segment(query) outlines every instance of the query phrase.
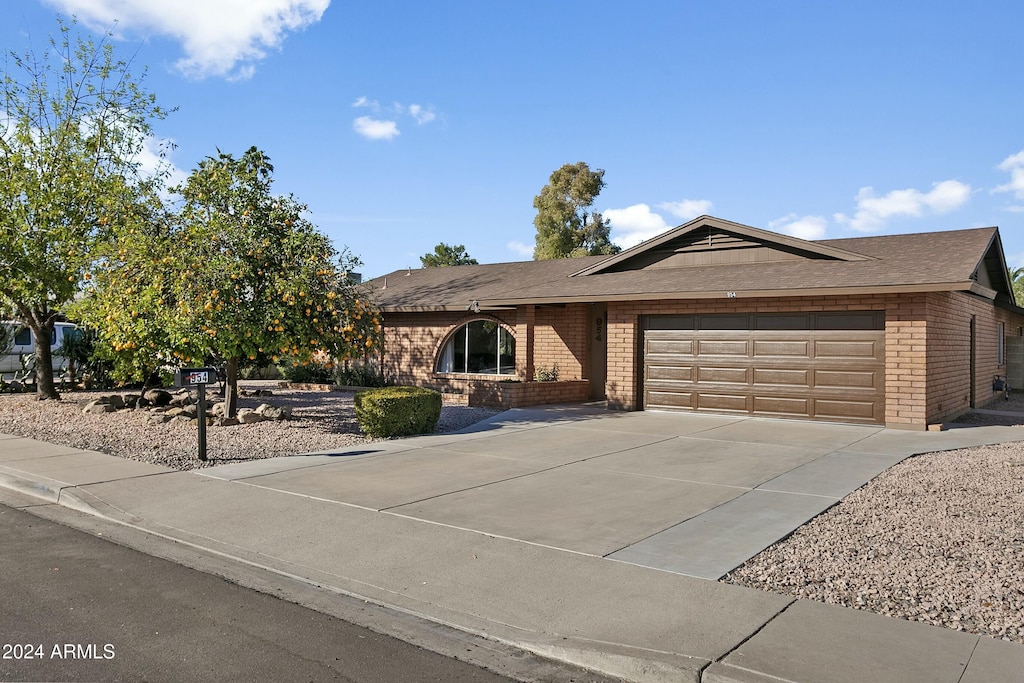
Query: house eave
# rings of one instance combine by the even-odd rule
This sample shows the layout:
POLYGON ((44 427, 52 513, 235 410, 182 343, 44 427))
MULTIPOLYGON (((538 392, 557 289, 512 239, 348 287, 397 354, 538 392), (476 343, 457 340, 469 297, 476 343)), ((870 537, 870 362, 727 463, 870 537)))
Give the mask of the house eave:
POLYGON ((742 299, 829 296, 857 296, 881 294, 896 294, 953 291, 968 291, 989 298, 994 298, 995 292, 970 281, 961 282, 874 286, 827 287, 788 289, 739 290, 735 291, 674 292, 633 293, 575 296, 535 297, 516 299, 493 299, 479 302, 481 307, 578 303, 587 303, 625 301, 644 301, 730 299, 742 299))

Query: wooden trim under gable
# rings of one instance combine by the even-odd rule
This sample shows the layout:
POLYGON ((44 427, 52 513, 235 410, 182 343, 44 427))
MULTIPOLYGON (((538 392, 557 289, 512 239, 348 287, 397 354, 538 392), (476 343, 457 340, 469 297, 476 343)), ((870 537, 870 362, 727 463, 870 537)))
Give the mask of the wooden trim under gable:
POLYGON ((723 246, 727 248, 738 246, 740 241, 732 236, 747 238, 758 244, 769 245, 774 244, 784 248, 816 255, 822 258, 844 261, 855 261, 874 260, 869 257, 858 253, 810 241, 779 234, 705 215, 624 251, 605 260, 574 273, 570 277, 585 276, 608 271, 617 265, 657 249, 670 242, 702 228, 709 228, 729 233, 730 237, 723 246))

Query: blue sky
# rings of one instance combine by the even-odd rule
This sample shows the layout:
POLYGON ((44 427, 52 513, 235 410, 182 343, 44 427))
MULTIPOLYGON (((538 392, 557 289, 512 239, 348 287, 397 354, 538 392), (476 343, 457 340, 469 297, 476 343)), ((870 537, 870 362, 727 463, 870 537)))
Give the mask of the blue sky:
POLYGON ((1018 45, 1024 2, 735 2, 526 0, 517 3, 302 0, 18 0, 6 4, 0 37, 4 49, 42 48, 60 13, 98 31, 116 26, 118 52, 149 68, 146 84, 173 113, 155 131, 178 145, 170 159, 182 173, 218 149, 238 154, 254 144, 269 154, 275 166, 276 190, 304 200, 321 230, 362 259, 367 277, 412 266, 439 241, 462 245, 482 263, 529 259, 534 239, 532 199, 559 165, 581 161, 605 170, 606 187, 594 205, 613 221, 612 239, 625 247, 702 213, 813 239, 999 225, 1010 265, 1024 266, 1024 54, 1018 45))

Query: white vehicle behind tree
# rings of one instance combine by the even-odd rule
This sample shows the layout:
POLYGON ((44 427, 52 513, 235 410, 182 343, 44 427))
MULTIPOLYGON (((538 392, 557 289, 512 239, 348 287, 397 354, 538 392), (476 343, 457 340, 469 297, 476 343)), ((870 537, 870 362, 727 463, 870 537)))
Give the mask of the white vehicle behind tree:
MULTIPOLYGON (((21 373, 26 365, 30 367, 35 361, 35 333, 21 323, 9 320, 0 322, 11 339, 10 348, 0 348, 4 352, 0 357, 0 379, 9 381, 21 373)), ((79 333, 78 327, 70 323, 56 322, 50 339, 51 365, 54 375, 62 375, 67 368, 68 359, 57 354, 67 337, 79 333)))

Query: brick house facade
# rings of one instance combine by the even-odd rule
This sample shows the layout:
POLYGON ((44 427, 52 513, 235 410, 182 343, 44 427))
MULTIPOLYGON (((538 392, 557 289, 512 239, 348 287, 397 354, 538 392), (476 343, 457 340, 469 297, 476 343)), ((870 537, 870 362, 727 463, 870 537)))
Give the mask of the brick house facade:
POLYGON ((1004 337, 1021 335, 1024 314, 1014 303, 997 228, 809 242, 703 216, 616 256, 401 271, 372 281, 384 316, 384 366, 400 382, 469 395, 469 403, 508 406, 606 399, 610 408, 698 410, 873 423, 915 429, 950 419, 992 399, 993 376, 1006 374, 1004 337), (514 346, 514 372, 507 358, 501 375, 495 375, 494 342, 514 346), (558 367, 558 382, 534 382, 536 370, 558 367), (486 372, 473 372, 469 358, 484 358, 486 372), (442 367, 441 357, 464 365, 442 367))

